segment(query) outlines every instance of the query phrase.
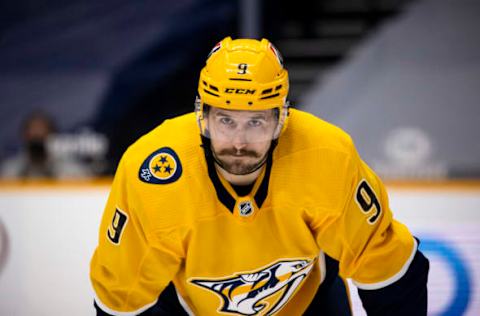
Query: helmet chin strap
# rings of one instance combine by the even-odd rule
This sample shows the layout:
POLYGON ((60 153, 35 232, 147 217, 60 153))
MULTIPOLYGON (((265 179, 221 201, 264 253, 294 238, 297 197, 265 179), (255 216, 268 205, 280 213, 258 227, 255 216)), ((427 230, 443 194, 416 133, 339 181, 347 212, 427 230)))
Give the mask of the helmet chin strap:
MULTIPOLYGON (((232 172, 227 171, 223 164, 216 156, 211 147, 211 142, 209 138, 202 135, 201 136, 202 142, 202 146, 204 150, 205 154, 205 156, 207 160, 212 159, 216 164, 229 173, 231 173, 232 172)), ((272 139, 270 147, 267 153, 262 160, 256 167, 256 168, 248 173, 244 174, 235 174, 233 173, 231 174, 238 175, 248 175, 255 172, 256 171, 262 167, 267 161, 269 157, 273 154, 273 150, 274 150, 278 142, 278 139, 272 139)))

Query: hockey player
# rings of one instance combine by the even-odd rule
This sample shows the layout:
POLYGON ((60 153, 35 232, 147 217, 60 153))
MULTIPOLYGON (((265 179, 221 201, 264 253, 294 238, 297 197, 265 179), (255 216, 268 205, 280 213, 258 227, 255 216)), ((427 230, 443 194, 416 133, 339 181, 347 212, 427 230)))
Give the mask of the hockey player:
POLYGON ((195 112, 166 121, 127 149, 118 167, 101 223, 98 246, 91 261, 91 279, 96 296, 94 301, 99 315, 351 315, 346 279, 351 278, 358 288, 363 305, 369 315, 426 315, 428 261, 418 249, 418 242, 404 225, 393 219, 384 185, 371 169, 361 160, 349 136, 340 129, 312 115, 288 107, 287 96, 289 88, 288 75, 279 53, 269 41, 226 38, 214 47, 200 75, 195 112))

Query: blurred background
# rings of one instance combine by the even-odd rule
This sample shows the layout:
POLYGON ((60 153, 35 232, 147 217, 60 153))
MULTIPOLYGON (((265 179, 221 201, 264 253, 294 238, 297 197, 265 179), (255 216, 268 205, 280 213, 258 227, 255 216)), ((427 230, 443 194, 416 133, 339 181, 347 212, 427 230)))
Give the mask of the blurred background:
MULTIPOLYGON (((312 113, 341 127, 351 134, 363 159, 386 181, 395 215, 407 224, 423 242, 421 246, 431 261, 429 315, 478 315, 480 308, 480 89, 480 2, 472 0, 301 0, 293 1, 277 0, 180 0, 102 1, 19 0, 0 2, 0 179, 0 315, 57 315, 69 307, 72 315, 93 315, 91 290, 88 281, 88 262, 96 242, 98 226, 111 179, 121 155, 131 143, 166 119, 192 111, 199 72, 211 48, 226 36, 270 39, 283 55, 291 80, 290 99, 295 107, 312 113)), ((364 314, 353 291, 356 315, 364 314)))

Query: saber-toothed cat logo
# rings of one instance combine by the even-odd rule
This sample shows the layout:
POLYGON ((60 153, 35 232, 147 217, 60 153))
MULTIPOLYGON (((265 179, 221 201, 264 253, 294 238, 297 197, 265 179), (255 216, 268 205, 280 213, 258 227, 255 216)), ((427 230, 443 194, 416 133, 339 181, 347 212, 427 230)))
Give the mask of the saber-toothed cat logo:
POLYGON ((232 276, 219 279, 211 280, 202 278, 189 280, 194 284, 212 291, 222 299, 222 303, 217 312, 245 315, 273 315, 283 307, 290 299, 304 279, 307 277, 313 266, 315 259, 291 259, 289 260, 281 260, 252 272, 238 273, 232 276))

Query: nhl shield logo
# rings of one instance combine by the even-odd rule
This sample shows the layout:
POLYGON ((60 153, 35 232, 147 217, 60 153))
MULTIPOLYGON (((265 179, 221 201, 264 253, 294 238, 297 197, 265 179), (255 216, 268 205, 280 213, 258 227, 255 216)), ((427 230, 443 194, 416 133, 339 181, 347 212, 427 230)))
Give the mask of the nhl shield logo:
POLYGON ((252 214, 254 209, 253 205, 251 201, 243 201, 238 204, 239 214, 243 216, 248 216, 252 214))

